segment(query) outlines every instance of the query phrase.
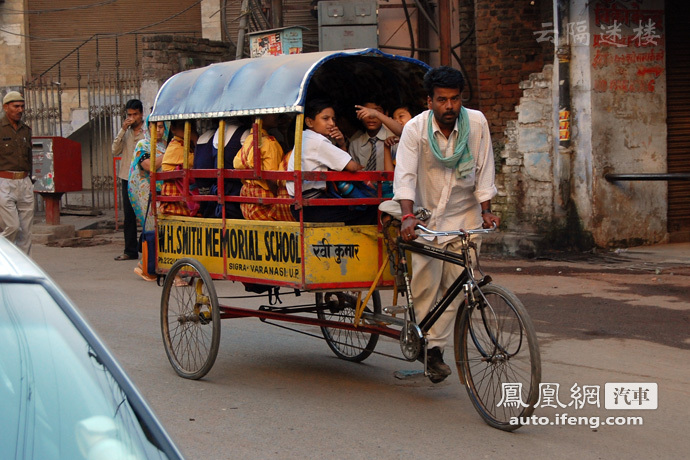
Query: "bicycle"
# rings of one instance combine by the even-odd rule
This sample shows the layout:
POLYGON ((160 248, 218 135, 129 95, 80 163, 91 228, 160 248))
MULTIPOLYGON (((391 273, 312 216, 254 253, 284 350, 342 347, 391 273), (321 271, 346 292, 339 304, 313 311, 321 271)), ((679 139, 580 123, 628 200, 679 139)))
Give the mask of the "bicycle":
MULTIPOLYGON (((426 376, 426 336, 431 327, 461 293, 464 298, 456 316, 454 338, 455 360, 461 382, 465 385, 473 405, 489 425, 502 430, 511 431, 521 426, 515 422, 515 417, 530 417, 537 401, 541 372, 540 354, 535 330, 522 302, 507 288, 494 284, 490 276, 484 274, 479 264, 476 246, 471 240, 472 235, 486 234, 496 229, 444 231, 434 231, 419 224, 420 237, 456 236, 460 238, 462 252, 458 253, 439 249, 418 241, 405 242, 398 236, 393 243, 390 236, 398 233, 399 221, 393 219, 383 226, 388 241, 389 257, 397 272, 398 290, 405 295, 407 302, 403 307, 404 317, 400 338, 403 355, 409 360, 417 359, 422 353, 426 376), (464 270, 426 316, 417 321, 414 314, 414 296, 411 290, 406 251, 464 266, 464 270), (478 280, 475 271, 482 275, 478 280)), ((385 313, 393 310, 383 308, 385 313)))

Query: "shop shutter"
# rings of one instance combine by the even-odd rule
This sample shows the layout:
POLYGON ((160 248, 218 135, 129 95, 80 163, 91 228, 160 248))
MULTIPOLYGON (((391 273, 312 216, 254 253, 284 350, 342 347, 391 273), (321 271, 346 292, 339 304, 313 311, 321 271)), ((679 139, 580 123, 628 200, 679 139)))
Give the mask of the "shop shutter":
POLYGON ((135 70, 142 59, 142 35, 159 33, 201 36, 201 10, 197 0, 177 0, 173 2, 166 0, 120 0, 100 5, 92 0, 28 0, 28 14, 30 42, 30 73, 35 77, 47 71, 54 80, 58 74, 58 61, 62 85, 74 85, 78 76, 84 81, 89 73, 98 70, 111 72, 118 68, 124 70, 135 70), (139 32, 116 37, 112 35, 138 30, 142 28, 139 32), (83 45, 86 40, 96 34, 103 34, 83 45), (148 28, 143 27, 165 20, 169 20, 148 28), (175 17, 171 17, 191 6, 189 10, 175 17), (30 11, 44 11, 40 14, 31 14, 30 11), (100 6, 83 7, 96 4, 100 6))
MULTIPOLYGON (((667 13, 667 34, 666 38, 667 50, 666 60, 667 78, 667 171, 671 173, 690 173, 690 43, 687 39, 687 30, 688 16, 684 14, 671 14, 667 13)), ((690 181, 668 181, 668 230, 671 234, 676 233, 690 235, 690 181)))

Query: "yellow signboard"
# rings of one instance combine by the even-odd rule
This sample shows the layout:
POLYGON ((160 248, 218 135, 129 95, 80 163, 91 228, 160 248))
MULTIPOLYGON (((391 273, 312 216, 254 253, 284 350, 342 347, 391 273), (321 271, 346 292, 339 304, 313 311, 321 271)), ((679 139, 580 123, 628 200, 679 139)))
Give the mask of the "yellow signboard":
MULTIPOLYGON (((227 220, 224 229, 221 219, 208 219, 171 216, 161 216, 158 220, 158 268, 169 269, 176 260, 185 257, 191 257, 200 261, 211 274, 242 277, 260 280, 284 282, 308 286, 315 284, 340 284, 351 287, 353 283, 367 286, 374 280, 379 268, 379 234, 376 226, 346 226, 339 224, 305 224, 304 233, 305 247, 304 278, 302 274, 302 254, 299 223, 241 220, 227 220)), ((392 279, 387 269, 384 280, 392 279)))
POLYGON ((233 275, 264 280, 274 280, 297 283, 301 283, 301 257, 299 245, 299 223, 234 220, 227 220, 225 229, 221 219, 208 219, 165 216, 158 219, 158 267, 168 270, 176 260, 185 257, 191 257, 200 261, 211 274, 233 275))
POLYGON ((346 285, 350 283, 363 282, 372 283, 380 267, 378 259, 378 239, 380 235, 376 226, 340 226, 338 227, 323 227, 305 228, 306 274, 305 280, 307 284, 331 283, 346 285))

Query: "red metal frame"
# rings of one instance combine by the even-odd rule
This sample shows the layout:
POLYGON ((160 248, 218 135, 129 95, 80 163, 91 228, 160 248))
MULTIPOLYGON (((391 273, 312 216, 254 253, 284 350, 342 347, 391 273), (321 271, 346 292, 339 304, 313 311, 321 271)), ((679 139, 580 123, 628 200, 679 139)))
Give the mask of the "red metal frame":
MULTIPOLYGON (((226 228, 225 202, 295 205, 300 211, 299 229, 300 233, 301 263, 301 285, 287 282, 270 281, 270 285, 300 288, 307 288, 312 290, 353 289, 363 289, 371 287, 369 283, 356 282, 348 283, 322 283, 306 285, 305 258, 304 224, 302 208, 308 206, 376 205, 385 200, 382 196, 382 187, 378 186, 378 198, 328 198, 306 199, 302 197, 302 181, 370 181, 379 183, 393 180, 393 171, 362 171, 358 172, 322 171, 262 171, 259 144, 259 127, 255 122, 253 129, 254 167, 250 169, 239 170, 233 169, 187 169, 151 174, 152 188, 152 207, 157 202, 176 202, 189 200, 201 202, 217 202, 223 205, 222 215, 223 227, 226 228), (295 198, 269 198, 228 196, 224 195, 224 179, 252 179, 289 180, 295 183, 295 198), (189 183, 195 178, 217 178, 219 195, 189 195, 189 183), (172 180, 181 178, 184 185, 183 194, 174 196, 160 196, 155 193, 154 180, 172 180)), ((232 275, 212 273, 211 278, 251 283, 269 284, 266 279, 251 278, 232 275)), ((386 257, 383 239, 381 234, 378 239, 378 262, 380 267, 386 257)), ((227 266, 227 254, 224 254, 224 266, 227 266)), ((158 273, 165 274, 168 270, 158 269, 158 273)), ((381 226, 379 221, 379 231, 381 226)))
POLYGON ((118 183, 119 181, 117 173, 117 162, 121 160, 121 157, 117 156, 113 158, 113 166, 114 188, 114 201, 115 223, 115 228, 116 232, 119 228, 118 221, 118 208, 119 210, 118 201, 118 183))
POLYGON ((220 306, 220 319, 244 318, 255 317, 263 320, 265 319, 309 325, 362 332, 365 333, 371 333, 383 335, 394 339, 399 340, 401 331, 383 326, 377 326, 362 324, 355 326, 354 323, 347 323, 335 321, 321 320, 315 317, 308 317, 283 313, 273 312, 269 310, 256 310, 238 307, 220 306))

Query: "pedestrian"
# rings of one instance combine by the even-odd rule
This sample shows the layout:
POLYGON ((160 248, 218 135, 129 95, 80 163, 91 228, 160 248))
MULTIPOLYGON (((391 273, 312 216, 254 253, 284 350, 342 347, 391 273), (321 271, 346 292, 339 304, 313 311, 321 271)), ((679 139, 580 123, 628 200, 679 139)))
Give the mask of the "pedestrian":
MULTIPOLYGON (((431 210, 431 217, 426 226, 438 230, 471 229, 501 224, 499 218, 492 213, 491 200, 496 193, 493 150, 487 120, 481 112, 464 108, 461 99, 464 81, 461 71, 443 65, 430 70, 423 79, 429 109, 416 116, 405 125, 398 147, 394 179, 394 200, 400 203, 402 215, 401 236, 406 242, 415 239, 415 227, 420 222, 413 213, 413 205, 431 210)), ((416 319, 421 320, 460 274, 464 267, 414 253, 412 260, 413 277, 411 283, 416 319)), ((428 332, 427 370, 431 381, 437 384, 451 374, 450 367, 443 362, 443 351, 451 335, 458 306, 454 304, 445 311, 428 332)), ((428 239, 425 245, 460 253, 459 237, 446 236, 428 239)), ((476 239, 477 251, 481 241, 476 239)))
POLYGON ((27 254, 30 254, 34 208, 34 197, 32 177, 32 135, 31 128, 21 121, 25 108, 25 100, 21 93, 14 91, 10 91, 3 97, 3 106, 4 114, 0 122, 0 133, 2 140, 0 147, 0 222, 1 234, 27 254))
POLYGON ((137 99, 131 99, 125 104, 126 117, 120 130, 114 140, 112 146, 112 154, 121 157, 118 176, 120 180, 124 219, 123 229, 125 242, 124 253, 114 258, 116 260, 138 260, 138 241, 136 216, 129 198, 128 187, 129 172, 133 157, 135 147, 139 141, 144 139, 143 106, 141 101, 137 99))
MULTIPOLYGON (((165 122, 149 122, 148 116, 146 122, 145 138, 137 143, 129 172, 128 187, 130 202, 143 231, 150 231, 155 229, 154 219, 155 211, 155 206, 151 204, 150 176, 151 166, 151 138, 150 131, 151 127, 156 127, 156 147, 153 157, 156 172, 160 172, 164 153, 167 145, 168 127, 165 122)), ((147 281, 154 281, 158 278, 153 275, 144 273, 144 268, 140 259, 133 272, 147 281)), ((156 185, 157 192, 160 192, 162 182, 157 180, 156 185)))

